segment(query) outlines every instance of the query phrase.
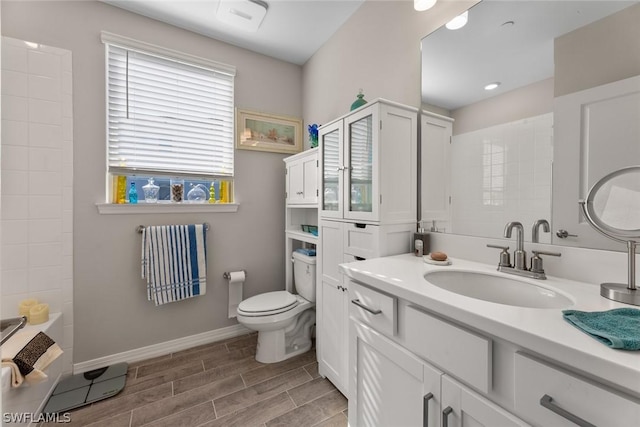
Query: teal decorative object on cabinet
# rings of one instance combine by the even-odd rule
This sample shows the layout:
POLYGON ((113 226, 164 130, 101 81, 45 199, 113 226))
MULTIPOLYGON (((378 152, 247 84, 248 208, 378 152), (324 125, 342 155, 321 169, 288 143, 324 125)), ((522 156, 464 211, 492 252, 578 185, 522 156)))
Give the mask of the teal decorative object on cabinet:
POLYGON ((360 89, 356 100, 351 104, 350 111, 352 111, 366 104, 368 102, 364 99, 364 95, 362 89, 360 89))

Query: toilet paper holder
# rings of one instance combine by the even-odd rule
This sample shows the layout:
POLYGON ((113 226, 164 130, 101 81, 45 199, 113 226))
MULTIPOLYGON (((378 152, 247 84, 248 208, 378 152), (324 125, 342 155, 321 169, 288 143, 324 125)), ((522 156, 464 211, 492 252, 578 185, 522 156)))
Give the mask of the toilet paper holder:
MULTIPOLYGON (((227 280, 230 280, 231 276, 231 273, 229 272, 224 272, 223 274, 223 278, 227 280)), ((242 270, 246 278, 247 274, 246 271, 242 270)))

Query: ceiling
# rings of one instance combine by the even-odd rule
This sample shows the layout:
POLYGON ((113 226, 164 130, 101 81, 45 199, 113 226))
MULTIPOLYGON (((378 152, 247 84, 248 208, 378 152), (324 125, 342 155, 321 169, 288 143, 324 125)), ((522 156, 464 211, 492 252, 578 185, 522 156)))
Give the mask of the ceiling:
MULTIPOLYGON (((221 0, 101 0, 106 3, 222 41, 291 63, 303 65, 366 0, 266 0, 268 8, 265 18, 256 32, 249 32, 235 27, 216 18, 216 14, 221 0)), ((248 0, 232 0, 240 3, 248 0)))
POLYGON ((421 45, 422 53, 422 98, 424 103, 452 110, 536 82, 552 77, 554 73, 554 38, 569 32, 637 3, 637 0, 627 1, 609 0, 509 1, 485 0, 470 9, 468 23, 461 29, 452 31, 443 27, 424 38, 421 45), (495 81, 502 83, 497 90, 486 92, 484 86, 495 81))

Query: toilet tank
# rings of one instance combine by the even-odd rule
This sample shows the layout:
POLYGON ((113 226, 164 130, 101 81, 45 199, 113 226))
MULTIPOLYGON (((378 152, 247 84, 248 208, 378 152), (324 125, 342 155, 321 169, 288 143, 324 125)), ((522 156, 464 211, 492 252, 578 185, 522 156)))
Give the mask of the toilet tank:
POLYGON ((310 256, 297 252, 293 252, 292 257, 294 281, 297 293, 308 301, 315 302, 316 298, 316 256, 310 256))

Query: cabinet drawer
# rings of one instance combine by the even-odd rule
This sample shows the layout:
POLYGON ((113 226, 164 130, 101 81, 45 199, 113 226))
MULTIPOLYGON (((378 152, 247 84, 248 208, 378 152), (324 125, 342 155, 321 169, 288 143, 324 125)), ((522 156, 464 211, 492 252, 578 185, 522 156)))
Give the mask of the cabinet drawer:
POLYGON ((389 336, 395 335, 397 331, 397 298, 382 293, 349 280, 348 286, 350 299, 350 313, 353 318, 371 326, 375 329, 389 336))
POLYGON ((402 322, 405 333, 406 347, 426 360, 432 362, 440 368, 484 393, 488 393, 492 386, 492 355, 491 351, 492 343, 490 339, 466 330, 426 313, 410 305, 406 311, 406 319, 402 322))
POLYGON ((625 426, 638 425, 640 418, 640 402, 634 401, 557 368, 539 362, 521 353, 515 353, 515 404, 516 412, 523 418, 534 425, 541 426, 559 426, 591 425, 602 426, 625 426), (572 415, 581 419, 587 423, 579 424, 578 420, 570 421, 572 415), (552 409, 542 405, 542 399, 546 396, 546 405, 552 405, 552 409), (556 413, 566 411, 564 416, 556 413))
POLYGON ((344 226, 344 252, 356 256, 366 259, 376 257, 378 252, 379 226, 369 224, 345 223, 344 226))

